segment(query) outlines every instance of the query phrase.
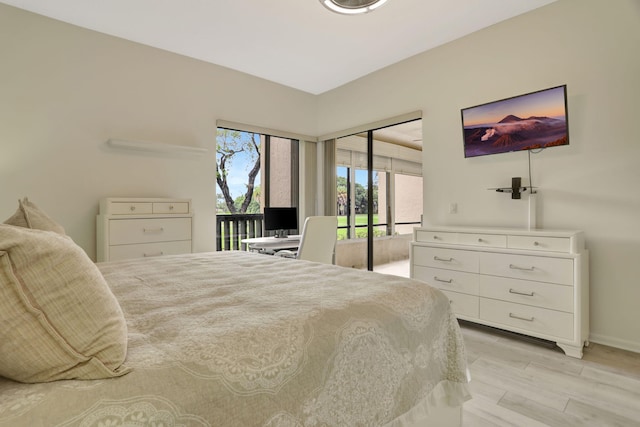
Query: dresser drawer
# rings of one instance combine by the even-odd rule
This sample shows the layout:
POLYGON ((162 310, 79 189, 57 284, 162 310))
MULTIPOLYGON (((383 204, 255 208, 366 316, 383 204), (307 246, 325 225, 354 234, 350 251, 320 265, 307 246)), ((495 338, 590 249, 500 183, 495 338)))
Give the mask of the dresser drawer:
POLYGON ((477 319, 479 316, 479 297, 450 291, 442 290, 449 300, 451 308, 454 314, 477 319))
POLYGON ((458 243, 464 245, 478 246, 485 247, 490 247, 507 248, 507 236, 503 235, 489 234, 463 233, 459 233, 458 239, 458 243))
POLYGON ((113 246, 109 247, 109 260, 111 261, 135 258, 159 256, 164 255, 170 255, 188 253, 192 252, 191 244, 191 240, 185 241, 163 242, 125 245, 113 246))
POLYGON ((153 214, 189 214, 189 203, 185 202, 153 202, 153 214))
POLYGON ((480 319, 491 322, 495 324, 507 326, 515 331, 524 333, 533 332, 551 337, 573 340, 573 315, 568 313, 519 304, 494 300, 490 299, 480 298, 480 319))
POLYGON ((420 230, 416 232, 416 241, 430 243, 442 243, 453 244, 457 243, 458 239, 458 233, 452 232, 428 231, 422 230, 421 232, 420 230))
POLYGON ((109 221, 109 230, 110 246, 126 244, 158 242, 167 241, 191 240, 191 218, 150 218, 146 219, 115 219, 109 221))
POLYGON ((573 293, 574 287, 568 286, 507 278, 492 276, 480 276, 479 285, 479 295, 483 297, 557 310, 572 313, 574 312, 573 301, 574 297, 573 293))
POLYGON ((558 237, 525 236, 517 235, 510 235, 508 238, 508 248, 516 249, 533 250, 557 252, 562 252, 566 253, 571 252, 571 243, 570 238, 558 237))
POLYGON ((153 211, 153 204, 149 202, 114 202, 110 204, 111 214, 116 215, 138 215, 151 214, 153 211))
POLYGON ((414 278, 425 282, 440 289, 475 295, 477 296, 479 292, 479 275, 475 273, 471 273, 452 270, 440 269, 430 267, 418 266, 414 266, 414 278))
POLYGON ((537 281, 567 285, 572 285, 574 277, 573 259, 565 258, 540 257, 536 256, 494 253, 486 252, 488 253, 480 253, 480 273, 490 275, 537 281))
POLYGON ((439 268, 477 273, 479 270, 479 258, 477 252, 442 248, 414 246, 413 251, 414 261, 415 265, 439 268))

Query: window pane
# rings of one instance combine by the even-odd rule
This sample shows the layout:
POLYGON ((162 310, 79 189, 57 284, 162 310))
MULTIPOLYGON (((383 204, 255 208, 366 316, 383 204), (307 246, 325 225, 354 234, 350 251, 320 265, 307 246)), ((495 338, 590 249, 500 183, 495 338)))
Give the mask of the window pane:
POLYGON ((217 151, 216 155, 217 167, 217 214, 242 213, 255 213, 260 212, 259 196, 261 179, 260 156, 261 139, 259 134, 223 129, 218 129, 217 136, 217 151))
POLYGON ((354 197, 355 225, 355 238, 367 238, 367 218, 368 196, 367 198, 368 181, 367 170, 357 169, 355 171, 355 193, 354 197))
POLYGON ((374 195, 374 237, 380 237, 390 234, 390 228, 388 225, 388 216, 390 213, 390 208, 388 200, 388 174, 385 172, 373 171, 374 195))
POLYGON ((291 140, 277 137, 271 137, 269 147, 269 205, 272 207, 288 207, 292 206, 291 183, 291 167, 292 163, 291 140))
POLYGON ((348 239, 350 235, 351 216, 350 215, 349 201, 350 201, 349 195, 350 191, 349 186, 349 168, 341 166, 336 167, 336 179, 337 185, 336 198, 337 196, 336 204, 337 202, 336 210, 338 217, 338 240, 348 239))
POLYGON ((412 234, 413 228, 420 225, 423 202, 423 178, 418 176, 395 174, 395 211, 396 233, 401 234, 412 234), (401 224, 403 223, 414 223, 412 224, 401 224))

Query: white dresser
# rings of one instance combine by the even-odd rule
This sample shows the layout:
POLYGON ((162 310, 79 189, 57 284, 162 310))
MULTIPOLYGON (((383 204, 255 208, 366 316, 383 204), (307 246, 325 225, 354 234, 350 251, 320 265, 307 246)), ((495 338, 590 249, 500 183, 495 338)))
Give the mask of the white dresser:
POLYGON ((105 198, 100 201, 99 213, 97 217, 97 261, 111 261, 134 258, 186 253, 192 253, 192 218, 191 199, 143 198, 105 198))
POLYGON ((415 228, 411 250, 411 277, 428 283, 442 290, 449 298, 454 312, 458 318, 555 342, 569 356, 582 358, 584 344, 588 344, 589 316, 588 253, 584 246, 583 232, 577 231, 562 231, 444 227, 415 228))

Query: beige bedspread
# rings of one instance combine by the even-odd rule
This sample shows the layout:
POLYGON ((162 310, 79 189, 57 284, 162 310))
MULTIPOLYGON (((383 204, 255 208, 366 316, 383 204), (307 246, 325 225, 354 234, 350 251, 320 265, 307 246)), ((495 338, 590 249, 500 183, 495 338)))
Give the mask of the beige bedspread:
POLYGON ((407 424, 437 404, 459 405, 468 398, 464 350, 458 326, 445 295, 426 284, 397 277, 301 261, 242 252, 220 252, 103 263, 98 265, 123 308, 128 325, 129 345, 126 362, 133 372, 119 378, 87 381, 61 381, 43 384, 21 384, 0 378, 0 426, 80 426, 103 427, 126 426, 233 426, 250 427, 399 426, 407 424))

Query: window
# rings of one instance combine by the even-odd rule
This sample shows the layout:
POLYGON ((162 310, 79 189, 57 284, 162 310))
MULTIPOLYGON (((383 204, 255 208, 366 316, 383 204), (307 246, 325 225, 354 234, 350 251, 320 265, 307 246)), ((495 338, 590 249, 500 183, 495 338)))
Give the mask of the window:
POLYGON ((338 217, 338 240, 342 240, 350 238, 352 234, 351 225, 352 218, 350 204, 351 198, 350 167, 338 166, 336 174, 337 180, 337 185, 336 200, 337 204, 336 209, 336 213, 338 217))
POLYGON ((395 213, 395 234, 408 234, 412 233, 414 227, 418 226, 421 222, 421 215, 423 208, 423 183, 422 176, 400 173, 396 173, 394 189, 395 199, 394 209, 395 213))
POLYGON ((260 237, 264 235, 262 210, 264 206, 285 207, 298 207, 298 140, 274 136, 219 127, 217 131, 217 145, 216 160, 217 166, 216 185, 217 250, 225 250, 242 249, 241 240, 247 237, 260 237))

